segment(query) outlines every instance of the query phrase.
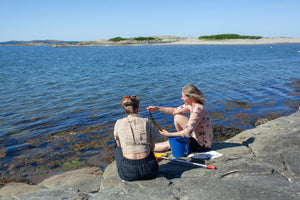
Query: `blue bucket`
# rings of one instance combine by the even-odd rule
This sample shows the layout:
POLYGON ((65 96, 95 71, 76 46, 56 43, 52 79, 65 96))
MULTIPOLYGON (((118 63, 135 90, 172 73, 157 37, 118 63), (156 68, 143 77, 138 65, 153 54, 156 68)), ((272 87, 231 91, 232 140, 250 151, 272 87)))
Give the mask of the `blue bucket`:
POLYGON ((184 137, 168 137, 170 145, 172 151, 172 155, 175 157, 184 157, 188 155, 189 153, 189 142, 188 138, 184 137))

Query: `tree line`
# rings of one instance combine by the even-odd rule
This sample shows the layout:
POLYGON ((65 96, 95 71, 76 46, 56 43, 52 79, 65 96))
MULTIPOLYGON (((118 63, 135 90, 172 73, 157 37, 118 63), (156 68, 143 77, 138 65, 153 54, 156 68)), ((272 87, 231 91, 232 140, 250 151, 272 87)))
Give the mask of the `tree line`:
POLYGON ((210 39, 217 40, 232 39, 259 39, 263 37, 259 36, 243 36, 236 34, 218 34, 218 35, 202 36, 201 36, 197 39, 210 39))
MULTIPOLYGON (((217 34, 219 35, 202 36, 198 37, 198 39, 213 40, 217 40, 234 39, 259 39, 263 37, 259 36, 248 36, 246 35, 244 36, 236 34, 217 34)), ((114 37, 116 38, 112 38, 108 40, 111 41, 115 42, 127 40, 142 41, 149 41, 160 40, 162 39, 151 37, 138 37, 132 38, 114 37)))
MULTIPOLYGON (((157 39, 153 37, 136 37, 131 40, 139 41, 148 41, 159 40, 161 39, 157 39)), ((132 39, 130 38, 124 38, 120 37, 117 37, 109 39, 109 41, 121 41, 126 40, 130 40, 132 39)))

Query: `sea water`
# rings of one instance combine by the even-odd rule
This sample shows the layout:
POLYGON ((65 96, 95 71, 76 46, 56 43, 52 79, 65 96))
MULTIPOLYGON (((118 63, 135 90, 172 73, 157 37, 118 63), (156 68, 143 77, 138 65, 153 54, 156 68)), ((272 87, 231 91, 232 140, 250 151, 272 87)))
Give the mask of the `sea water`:
MULTIPOLYGON (((122 97, 126 95, 137 95, 140 100, 140 114, 144 117, 148 117, 146 106, 153 105, 176 107, 182 104, 181 95, 181 88, 188 84, 194 84, 204 91, 207 101, 206 105, 211 115, 214 124, 245 129, 254 127, 249 123, 255 118, 274 113, 287 114, 297 111, 299 105, 300 53, 300 44, 280 44, 276 45, 220 45, 186 46, 138 46, 116 47, 87 47, 53 48, 49 46, 0 46, 0 162, 10 162, 18 156, 32 156, 39 154, 46 155, 71 150, 65 148, 66 141, 62 142, 66 137, 62 132, 67 132, 70 141, 74 146, 83 141, 97 141, 106 135, 107 140, 101 142, 108 144, 114 143, 112 136, 114 121, 125 116, 121 104, 122 97)), ((161 127, 171 131, 174 130, 172 116, 160 113, 153 113, 154 118, 161 127)), ((89 150, 98 148, 97 154, 104 154, 103 147, 95 144, 89 150)), ((77 155, 82 149, 78 148, 77 155)))

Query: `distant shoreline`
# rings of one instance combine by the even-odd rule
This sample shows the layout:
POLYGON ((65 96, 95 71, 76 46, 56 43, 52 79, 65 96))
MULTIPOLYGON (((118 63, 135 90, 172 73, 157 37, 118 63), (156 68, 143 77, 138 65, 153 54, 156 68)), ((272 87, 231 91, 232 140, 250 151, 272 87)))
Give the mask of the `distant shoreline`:
POLYGON ((253 45, 272 44, 287 44, 300 43, 300 38, 285 38, 277 37, 271 38, 267 37, 269 38, 251 39, 235 39, 217 40, 213 41, 205 40, 200 40, 196 38, 189 38, 175 42, 172 44, 183 45, 253 45))
POLYGON ((300 43, 300 37, 296 38, 284 37, 268 37, 257 39, 236 39, 214 40, 206 40, 200 39, 193 37, 182 37, 162 36, 157 38, 161 39, 158 41, 140 41, 128 40, 115 42, 107 40, 86 41, 72 42, 68 43, 64 42, 58 43, 52 43, 40 41, 41 42, 30 42, 13 44, 9 44, 2 43, 0 46, 41 46, 64 47, 84 47, 107 46, 135 46, 158 45, 254 45, 277 44, 295 44, 300 43))

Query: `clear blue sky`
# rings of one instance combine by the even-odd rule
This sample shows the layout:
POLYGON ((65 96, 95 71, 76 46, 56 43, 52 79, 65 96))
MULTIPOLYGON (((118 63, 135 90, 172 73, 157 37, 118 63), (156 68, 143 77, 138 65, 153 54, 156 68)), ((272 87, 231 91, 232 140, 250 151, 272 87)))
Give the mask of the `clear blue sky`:
POLYGON ((254 35, 266 37, 300 37, 300 0, 150 0, 48 0, 0 0, 0 41, 19 40, 50 39, 74 41, 82 41, 103 39, 107 39, 119 36, 123 37, 154 36, 164 35, 197 37, 203 35, 209 35, 227 33, 234 33, 242 35, 254 35))

